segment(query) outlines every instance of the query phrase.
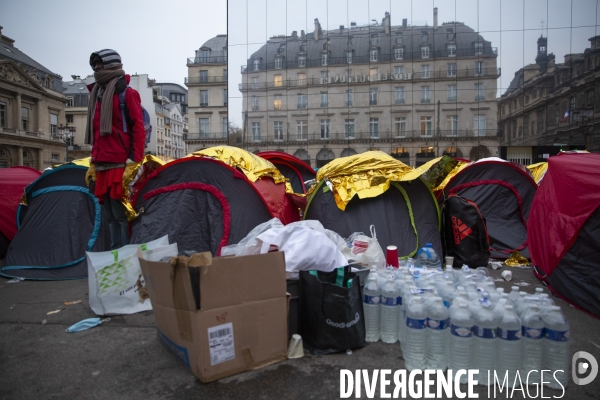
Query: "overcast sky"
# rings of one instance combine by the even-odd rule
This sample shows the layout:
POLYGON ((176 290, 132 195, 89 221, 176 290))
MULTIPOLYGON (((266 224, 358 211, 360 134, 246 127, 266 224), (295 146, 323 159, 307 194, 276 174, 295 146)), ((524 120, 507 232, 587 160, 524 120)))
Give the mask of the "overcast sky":
POLYGON ((270 37, 283 34, 290 35, 292 31, 314 32, 314 18, 319 19, 323 30, 338 29, 339 25, 350 26, 350 22, 355 22, 359 25, 367 25, 375 18, 380 25, 385 12, 390 12, 392 26, 401 25, 403 18, 408 18, 408 25, 433 25, 433 8, 438 6, 438 19, 440 26, 443 22, 456 21, 463 22, 481 34, 494 47, 498 48, 498 66, 502 68, 502 74, 498 81, 498 93, 502 95, 519 68, 531 63, 535 63, 537 40, 542 33, 548 38, 548 52, 555 54, 557 63, 563 63, 565 54, 581 52, 590 45, 588 39, 600 33, 598 27, 599 19, 598 0, 411 0, 268 0, 228 0, 229 39, 229 106, 230 120, 239 126, 242 126, 242 100, 238 85, 241 81, 240 65, 270 37))
POLYGON ((3 34, 15 40, 15 46, 48 69, 62 76, 64 80, 72 80, 71 75, 87 76, 93 72, 89 65, 89 56, 94 51, 110 47, 120 53, 126 74, 145 73, 158 82, 175 82, 183 85, 187 72, 186 59, 193 57, 202 44, 214 36, 227 33, 227 0, 101 0, 97 1, 81 0, 0 0, 0 24, 3 34))

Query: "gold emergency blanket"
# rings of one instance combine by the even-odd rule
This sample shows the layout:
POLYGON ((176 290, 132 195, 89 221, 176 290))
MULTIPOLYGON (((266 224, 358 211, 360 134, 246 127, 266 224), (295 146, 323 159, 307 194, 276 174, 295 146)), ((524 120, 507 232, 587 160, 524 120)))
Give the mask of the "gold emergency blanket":
POLYGON ((230 146, 216 146, 197 151, 190 154, 186 157, 209 157, 220 161, 233 168, 239 169, 251 182, 255 182, 259 179, 266 176, 270 177, 277 184, 286 183, 286 193, 293 193, 291 186, 287 180, 271 162, 243 149, 230 146))
POLYGON ((508 266, 514 267, 523 266, 527 266, 529 265, 529 261, 517 251, 514 251, 511 255, 504 263, 508 266))
MULTIPOLYGON (((338 207, 343 211, 354 196, 358 195, 360 199, 376 197, 388 190, 392 181, 410 181, 418 178, 438 160, 433 160, 416 169, 412 168, 381 151, 368 151, 363 153, 335 159, 318 170, 316 178, 317 182, 327 179, 332 184, 334 198, 338 207)), ((308 195, 319 185, 315 185, 307 194, 308 195)))
POLYGON ((131 221, 138 216, 130 202, 133 188, 136 182, 143 177, 147 178, 150 172, 165 164, 164 161, 152 155, 146 155, 140 163, 130 164, 127 165, 124 171, 123 178, 123 194, 121 200, 126 209, 126 214, 129 221, 131 221))
POLYGON ((537 163, 526 166, 527 168, 531 173, 535 181, 538 185, 544 176, 546 172, 548 167, 548 163, 546 162, 541 162, 537 163))
POLYGON ((461 171, 465 168, 470 164, 469 162, 459 161, 458 160, 458 164, 449 172, 448 173, 445 178, 437 187, 433 188, 434 193, 437 193, 438 191, 442 191, 445 187, 456 174, 461 171))

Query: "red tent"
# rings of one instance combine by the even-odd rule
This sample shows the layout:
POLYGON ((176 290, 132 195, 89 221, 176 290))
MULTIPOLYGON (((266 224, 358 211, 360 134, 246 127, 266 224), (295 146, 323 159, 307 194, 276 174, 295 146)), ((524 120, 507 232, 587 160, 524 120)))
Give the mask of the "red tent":
POLYGON ((528 238, 532 263, 536 266, 536 275, 548 284, 553 291, 571 303, 600 318, 600 154, 585 153, 581 154, 561 154, 549 158, 547 171, 536 193, 530 212, 528 232, 528 238))
POLYGON ((316 173, 312 167, 304 161, 290 154, 278 151, 267 151, 256 154, 259 156, 273 163, 285 177, 289 179, 295 193, 306 193, 308 189, 303 182, 310 180, 315 179, 316 173))
POLYGON ((4 169, 0 169, 0 232, 6 236, 10 242, 17 232, 16 218, 19 202, 27 186, 41 175, 41 172, 29 167, 20 166, 4 169))

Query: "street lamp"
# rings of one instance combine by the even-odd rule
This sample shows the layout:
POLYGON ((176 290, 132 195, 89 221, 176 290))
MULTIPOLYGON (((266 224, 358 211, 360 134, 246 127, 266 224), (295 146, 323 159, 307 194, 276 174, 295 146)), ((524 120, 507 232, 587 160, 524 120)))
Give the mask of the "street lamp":
POLYGON ((65 162, 68 162, 68 154, 69 148, 72 144, 73 136, 74 138, 75 127, 71 126, 70 127, 68 123, 64 126, 60 123, 59 130, 59 137, 65 142, 66 146, 66 151, 65 162))

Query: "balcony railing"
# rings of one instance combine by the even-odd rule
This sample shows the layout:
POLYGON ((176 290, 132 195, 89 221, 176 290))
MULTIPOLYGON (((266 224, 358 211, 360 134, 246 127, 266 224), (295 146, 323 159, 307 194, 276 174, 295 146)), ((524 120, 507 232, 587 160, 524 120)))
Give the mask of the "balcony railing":
POLYGON ((191 133, 183 134, 183 140, 188 141, 195 140, 193 141, 202 140, 222 140, 227 141, 227 134, 222 131, 218 132, 211 132, 195 133, 191 133))
MULTIPOLYGON (((482 57, 497 56, 497 47, 488 47, 483 49, 479 55, 474 48, 466 49, 456 49, 455 55, 449 56, 447 50, 429 51, 429 58, 422 58, 421 48, 411 53, 405 51, 401 59, 395 59, 395 53, 386 53, 378 54, 378 58, 376 63, 382 63, 394 61, 400 62, 405 61, 431 60, 435 58, 443 58, 454 59, 462 57, 482 57)), ((284 60, 280 63, 273 62, 269 63, 261 62, 255 65, 252 61, 250 64, 241 66, 241 72, 244 73, 258 71, 282 69, 321 67, 323 66, 321 57, 317 59, 304 59, 304 65, 299 65, 297 60, 293 61, 284 60)), ((362 64, 374 64, 369 55, 363 56, 354 56, 349 64, 347 56, 337 57, 329 57, 327 60, 327 66, 362 64)))
POLYGON ((184 81, 186 85, 187 84, 200 84, 221 83, 226 83, 227 81, 226 77, 222 76, 210 76, 204 77, 196 76, 194 77, 185 77, 184 81))
POLYGON ((243 83, 239 84, 239 90, 261 90, 275 88, 275 89, 313 86, 334 85, 338 84, 345 85, 352 83, 358 84, 362 83, 403 81, 420 80, 439 80, 446 79, 455 80, 461 78, 481 78, 483 77, 496 78, 500 76, 501 70, 489 68, 484 70, 484 75, 476 75, 474 69, 462 69, 458 71, 455 76, 448 77, 447 71, 443 70, 437 71, 430 71, 427 78, 423 78, 420 72, 399 74, 391 73, 385 73, 369 75, 352 75, 354 76, 339 75, 320 78, 311 78, 296 80, 290 79, 276 82, 259 82, 243 83))
POLYGON ((226 64, 227 62, 227 56, 210 56, 206 57, 200 56, 200 57, 187 58, 187 66, 201 64, 226 64))

